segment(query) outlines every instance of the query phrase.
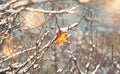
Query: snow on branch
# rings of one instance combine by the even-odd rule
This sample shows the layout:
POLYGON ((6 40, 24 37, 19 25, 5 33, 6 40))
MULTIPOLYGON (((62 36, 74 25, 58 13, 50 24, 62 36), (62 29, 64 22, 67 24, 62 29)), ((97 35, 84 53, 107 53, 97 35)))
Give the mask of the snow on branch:
POLYGON ((78 6, 76 7, 72 7, 71 9, 65 10, 53 11, 46 10, 40 9, 36 9, 28 7, 30 8, 26 8, 26 10, 34 12, 38 12, 51 14, 61 14, 65 13, 68 14, 72 14, 76 12, 74 10, 78 8, 78 6))

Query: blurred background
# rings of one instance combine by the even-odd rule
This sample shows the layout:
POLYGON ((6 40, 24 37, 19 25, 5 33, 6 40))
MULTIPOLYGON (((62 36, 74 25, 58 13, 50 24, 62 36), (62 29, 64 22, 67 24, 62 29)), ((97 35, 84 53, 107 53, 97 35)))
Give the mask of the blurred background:
POLYGON ((20 73, 29 74, 82 74, 120 74, 120 18, 120 0, 18 0, 20 1, 14 0, 1 0, 0 3, 0 73, 3 74, 16 74, 20 73), (66 32, 67 36, 67 37, 60 47, 58 44, 53 41, 55 36, 57 36, 57 38, 62 37, 58 35, 57 34, 61 28, 66 28, 65 34, 66 32), (70 29, 67 29, 71 26, 72 26, 70 29), (74 26, 71 25, 77 24, 74 26))

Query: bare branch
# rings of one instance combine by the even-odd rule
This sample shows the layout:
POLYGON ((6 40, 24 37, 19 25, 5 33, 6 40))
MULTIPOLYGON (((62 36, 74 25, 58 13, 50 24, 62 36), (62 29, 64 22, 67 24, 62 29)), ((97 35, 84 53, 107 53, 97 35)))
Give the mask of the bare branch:
POLYGON ((40 9, 28 8, 25 9, 28 11, 37 12, 50 14, 74 14, 76 12, 74 10, 78 8, 79 7, 73 7, 73 8, 66 10, 53 11, 51 11, 40 9))

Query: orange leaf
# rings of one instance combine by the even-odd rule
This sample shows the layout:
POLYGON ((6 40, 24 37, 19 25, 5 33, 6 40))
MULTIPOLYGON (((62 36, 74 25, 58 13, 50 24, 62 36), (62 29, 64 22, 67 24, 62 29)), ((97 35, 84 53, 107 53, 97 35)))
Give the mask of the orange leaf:
POLYGON ((60 30, 57 32, 57 36, 54 42, 56 44, 59 46, 60 46, 66 41, 67 37, 67 33, 60 30))

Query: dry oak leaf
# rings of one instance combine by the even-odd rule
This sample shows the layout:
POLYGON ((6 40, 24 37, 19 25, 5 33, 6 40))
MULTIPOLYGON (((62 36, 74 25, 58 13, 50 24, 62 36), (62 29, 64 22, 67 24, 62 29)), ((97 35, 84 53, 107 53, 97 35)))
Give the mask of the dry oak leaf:
POLYGON ((13 46, 12 48, 13 44, 12 43, 13 41, 12 40, 8 38, 4 38, 2 44, 2 49, 5 55, 11 58, 14 58, 14 54, 15 54, 13 50, 13 46))
POLYGON ((60 46, 66 41, 67 37, 67 33, 63 31, 59 30, 56 34, 57 36, 55 40, 54 39, 54 43, 58 45, 59 46, 60 46))
POLYGON ((45 21, 45 17, 43 13, 35 12, 27 11, 24 18, 25 18, 24 23, 25 25, 31 28, 37 28, 41 26, 42 26, 45 21))

